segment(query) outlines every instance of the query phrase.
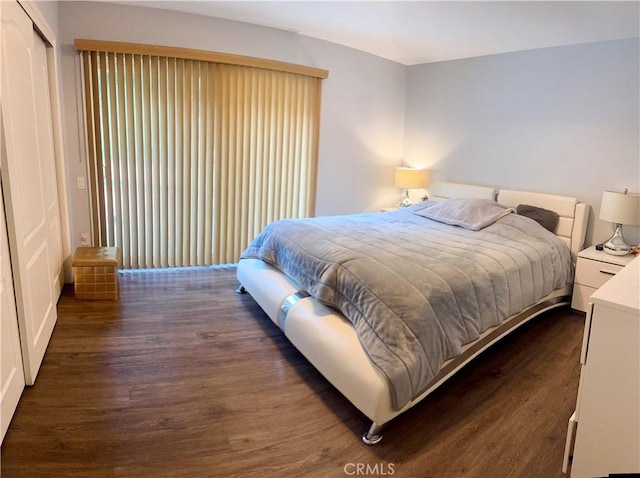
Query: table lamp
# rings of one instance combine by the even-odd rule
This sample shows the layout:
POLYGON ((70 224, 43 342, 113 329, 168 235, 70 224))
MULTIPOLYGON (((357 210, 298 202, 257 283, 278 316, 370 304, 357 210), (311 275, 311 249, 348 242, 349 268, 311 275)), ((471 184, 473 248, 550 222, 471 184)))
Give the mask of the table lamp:
POLYGON ((599 218, 603 220, 615 223, 615 231, 611 237, 603 243, 603 250, 608 253, 614 255, 625 255, 629 253, 631 248, 625 241, 623 237, 622 230, 623 225, 640 225, 640 195, 636 194, 629 194, 626 188, 624 192, 604 191, 602 198, 599 218))
POLYGON ((412 205, 412 202, 409 197, 409 189, 419 189, 424 187, 424 172, 425 171, 406 167, 397 167, 395 170, 395 186, 406 190, 401 201, 400 207, 407 207, 412 205))

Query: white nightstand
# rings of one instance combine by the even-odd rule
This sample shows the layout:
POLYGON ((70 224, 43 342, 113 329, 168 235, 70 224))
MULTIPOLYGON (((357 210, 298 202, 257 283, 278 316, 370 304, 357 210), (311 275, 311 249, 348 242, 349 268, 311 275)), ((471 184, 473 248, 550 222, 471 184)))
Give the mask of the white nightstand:
POLYGON ((572 308, 584 312, 586 312, 590 296, 600 287, 634 259, 634 255, 617 256, 609 254, 603 251, 596 250, 594 245, 578 253, 574 283, 572 303, 572 308))
POLYGON ((380 210, 383 212, 389 212, 399 210, 400 208, 396 206, 391 206, 393 207, 385 207, 380 210))

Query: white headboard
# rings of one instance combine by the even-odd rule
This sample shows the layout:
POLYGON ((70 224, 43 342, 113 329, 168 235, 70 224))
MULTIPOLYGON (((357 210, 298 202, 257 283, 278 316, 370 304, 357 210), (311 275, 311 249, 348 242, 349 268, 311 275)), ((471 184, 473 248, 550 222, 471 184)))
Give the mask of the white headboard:
POLYGON ((431 185, 429 189, 429 199, 436 201, 451 198, 475 198, 496 200, 496 192, 495 188, 489 187, 448 182, 439 182, 431 185))
POLYGON ((573 197, 533 192, 504 189, 499 190, 489 187, 449 182, 439 182, 431 185, 429 189, 429 199, 437 201, 449 198, 479 198, 496 200, 496 192, 498 202, 507 207, 515 208, 519 205, 531 205, 556 212, 559 217, 558 225, 554 233, 567 244, 571 251, 574 263, 578 253, 584 246, 590 206, 573 197))
POLYGON ((515 208, 519 205, 531 205, 556 212, 560 218, 555 231, 556 235, 565 241, 571 250, 574 262, 578 253, 583 247, 585 239, 590 206, 573 197, 522 191, 502 189, 498 192, 497 201, 502 205, 515 208))

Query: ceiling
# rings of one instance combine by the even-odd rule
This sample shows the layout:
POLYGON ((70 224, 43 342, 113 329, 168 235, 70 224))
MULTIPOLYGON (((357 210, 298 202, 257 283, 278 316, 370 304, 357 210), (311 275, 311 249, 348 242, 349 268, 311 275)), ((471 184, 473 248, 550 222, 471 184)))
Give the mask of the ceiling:
POLYGON ((640 2, 590 1, 322 1, 124 1, 120 3, 192 13, 281 29, 343 45, 407 65, 426 63, 538 48, 635 37, 639 37, 640 25, 640 2))

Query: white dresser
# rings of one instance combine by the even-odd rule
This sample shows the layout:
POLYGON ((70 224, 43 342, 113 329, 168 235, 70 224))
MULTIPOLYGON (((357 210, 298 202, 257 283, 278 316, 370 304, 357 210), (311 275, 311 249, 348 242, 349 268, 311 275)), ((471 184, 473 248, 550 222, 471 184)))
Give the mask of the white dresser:
POLYGON ((607 476, 611 474, 623 474, 640 473, 640 258, 635 258, 592 295, 588 304, 580 362, 582 362, 576 409, 569 422, 563 468, 566 474, 572 455, 571 478, 607 476))

